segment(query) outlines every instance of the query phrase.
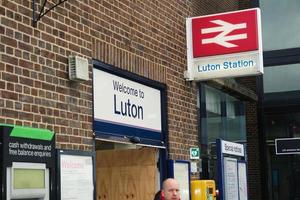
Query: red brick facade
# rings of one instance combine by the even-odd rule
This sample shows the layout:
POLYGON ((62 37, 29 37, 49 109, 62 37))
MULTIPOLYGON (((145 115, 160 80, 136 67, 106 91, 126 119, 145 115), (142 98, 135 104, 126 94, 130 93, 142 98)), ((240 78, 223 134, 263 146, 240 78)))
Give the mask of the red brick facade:
MULTIPOLYGON (((38 22, 36 29, 32 25, 32 15, 31 0, 1 0, 0 11, 1 22, 0 29, 0 50, 1 54, 0 71, 0 123, 14 124, 48 129, 56 132, 57 148, 68 149, 75 149, 91 151, 93 147, 92 118, 92 59, 96 59, 167 85, 168 106, 169 154, 171 158, 189 160, 189 147, 198 145, 197 86, 193 83, 184 81, 183 74, 186 69, 186 55, 185 18, 188 17, 247 8, 248 2, 208 0, 198 1, 194 0, 188 1, 178 0, 174 1, 164 0, 147 1, 129 0, 100 1, 92 0, 70 0, 63 3, 48 13, 38 22), (89 59, 90 65, 89 81, 79 83, 70 81, 68 77, 68 59, 69 55, 79 55, 89 59)), ((250 145, 249 150, 256 148, 258 144, 256 138, 256 114, 255 103, 250 103, 247 121, 250 145)), ((259 168, 255 163, 253 172, 257 184, 250 186, 251 199, 259 199, 259 168)), ((249 156, 249 162, 258 163, 256 154, 249 156)), ((50 0, 45 7, 52 5, 50 0)), ((40 10, 40 5, 35 6, 40 10)))

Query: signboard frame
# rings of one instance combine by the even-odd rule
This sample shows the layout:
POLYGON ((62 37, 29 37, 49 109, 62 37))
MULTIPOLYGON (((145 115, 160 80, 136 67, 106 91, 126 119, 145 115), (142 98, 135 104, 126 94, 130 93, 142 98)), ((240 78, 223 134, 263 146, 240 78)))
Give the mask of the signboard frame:
POLYGON ((244 150, 244 146, 242 144, 226 141, 222 140, 221 145, 222 149, 222 153, 225 154, 231 155, 244 157, 245 155, 244 150))
MULTIPOLYGON (((50 200, 56 199, 56 188, 54 187, 56 180, 56 161, 55 138, 55 133, 51 130, 8 124, 0 124, 0 147, 1 151, 0 160, 1 165, 0 167, 1 173, 0 178, 0 182, 3 186, 3 190, 9 189, 7 182, 9 168, 12 168, 13 164, 19 162, 25 163, 40 164, 45 164, 47 169, 49 172, 50 179, 49 196, 50 200)), ((0 198, 6 199, 8 195, 7 192, 3 192, 0 194, 0 198)))
MULTIPOLYGON (((188 81, 197 81, 208 80, 216 78, 237 77, 263 74, 263 59, 262 40, 260 10, 259 8, 247 9, 223 13, 219 13, 210 15, 194 17, 186 19, 186 23, 187 59, 187 71, 183 74, 188 81), (200 43, 204 44, 204 40, 216 40, 209 43, 218 43, 222 41, 230 45, 237 46, 229 39, 227 42, 227 38, 231 38, 234 40, 241 41, 241 39, 246 40, 248 39, 248 32, 252 35, 252 29, 248 29, 247 24, 243 21, 239 22, 241 24, 230 24, 227 20, 223 21, 223 24, 220 23, 221 19, 216 18, 220 16, 224 18, 232 14, 238 14, 244 12, 251 12, 255 12, 256 19, 250 20, 248 19, 249 15, 242 16, 249 22, 254 21, 256 22, 257 49, 251 49, 247 50, 247 48, 243 50, 243 48, 239 51, 230 51, 223 53, 210 54, 207 56, 194 57, 194 33, 204 32, 206 30, 202 29, 195 31, 193 29, 193 20, 209 18, 216 19, 210 21, 210 25, 215 23, 214 27, 206 27, 207 30, 211 38, 207 39, 202 39, 200 43), (232 32, 238 31, 233 27, 237 26, 246 24, 244 28, 236 28, 248 30, 240 34, 232 35, 232 32), (246 35, 245 38, 237 39, 232 38, 246 35), (212 35, 215 31, 218 34, 212 35)), ((233 47, 225 47, 228 49, 233 47)), ((224 45, 221 44, 216 46, 224 45)))
MULTIPOLYGON (((92 168, 92 180, 93 190, 92 199, 85 199, 88 200, 95 200, 96 198, 96 180, 95 157, 95 153, 93 152, 82 151, 72 150, 62 150, 58 149, 57 152, 57 194, 57 200, 65 200, 63 199, 62 198, 62 194, 61 185, 62 187, 61 178, 61 160, 63 156, 74 156, 74 158, 78 157, 79 156, 83 158, 90 158, 92 162, 91 166, 92 168)), ((79 191, 82 192, 82 191, 83 190, 79 191)))
POLYGON ((224 157, 224 187, 225 195, 224 195, 226 200, 239 200, 239 194, 238 189, 239 191, 238 178, 238 161, 236 158, 224 157), (231 180, 232 178, 236 180, 231 180), (234 173, 229 173, 229 172, 233 172, 234 173), (230 176, 231 174, 231 178, 230 176), (229 185, 230 184, 232 185, 229 185), (230 192, 231 191, 233 192, 230 192))
POLYGON ((276 139, 275 140, 275 149, 276 155, 287 155, 300 154, 300 138, 278 138, 276 139), (299 142, 299 147, 295 147, 297 146, 296 142, 299 142), (280 142, 284 142, 283 143, 279 144, 280 142), (284 149, 282 148, 285 147, 284 149), (289 143, 291 144, 288 144, 289 143), (292 147, 294 148, 291 148, 292 147))
POLYGON ((55 136, 54 132, 44 129, 35 128, 4 124, 0 124, 0 132, 4 132, 0 135, 0 139, 3 144, 3 158, 3 162, 5 166, 11 166, 12 162, 29 162, 46 163, 47 168, 51 168, 55 167, 55 136), (46 136, 46 138, 42 138, 46 136))
MULTIPOLYGON (((94 98, 93 105, 93 127, 96 139, 112 142, 116 142, 128 144, 133 144, 144 146, 150 146, 160 148, 166 148, 165 144, 167 128, 167 97, 166 92, 167 86, 164 84, 138 75, 130 72, 96 60, 93 60, 93 71, 94 75, 93 94, 94 98), (114 102, 114 95, 124 93, 123 89, 116 89, 112 80, 117 79, 128 83, 132 86, 131 89, 138 92, 131 94, 123 94, 123 98, 127 97, 132 106, 133 99, 139 102, 145 102, 148 106, 151 99, 149 95, 142 100, 139 94, 139 89, 144 87, 152 91, 156 91, 160 93, 159 100, 160 106, 159 110, 160 114, 160 127, 154 126, 155 128, 135 122, 127 117, 128 121, 119 121, 120 117, 115 119, 115 118, 110 119, 110 117, 120 110, 113 110, 115 105, 107 105, 103 104, 104 100, 100 99, 95 101, 95 93, 98 91, 95 84, 96 82, 95 72, 96 70, 107 76, 116 77, 113 79, 108 79, 111 87, 110 96, 106 102, 114 102), (98 120, 97 116, 99 114, 95 112, 97 102, 99 104, 98 109, 101 106, 113 109, 98 120)), ((152 114, 158 114, 156 112, 152 114)), ((122 83, 118 82, 122 85, 122 83)))
POLYGON ((228 151, 224 150, 224 144, 228 144, 229 145, 234 148, 230 148, 233 151, 235 146, 238 148, 241 147, 245 148, 243 144, 235 143, 218 139, 216 140, 217 150, 217 163, 219 176, 218 177, 218 182, 219 196, 220 200, 230 200, 232 199, 227 199, 228 195, 227 191, 228 185, 225 185, 229 182, 225 179, 227 178, 226 171, 226 164, 228 164, 228 161, 233 161, 237 164, 234 170, 236 171, 237 183, 237 188, 238 186, 236 193, 237 200, 247 200, 248 198, 248 191, 244 191, 243 193, 243 197, 240 193, 240 177, 242 182, 241 185, 242 186, 247 188, 247 164, 245 155, 245 151, 244 148, 241 152, 228 151), (241 175, 239 170, 243 170, 245 171, 241 171, 241 175))

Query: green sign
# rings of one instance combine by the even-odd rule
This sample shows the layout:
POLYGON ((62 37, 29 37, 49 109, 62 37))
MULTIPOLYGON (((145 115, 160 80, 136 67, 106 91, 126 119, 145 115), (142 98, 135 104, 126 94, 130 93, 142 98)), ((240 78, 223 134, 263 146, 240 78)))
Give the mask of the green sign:
POLYGON ((194 148, 190 148, 190 159, 200 159, 200 149, 197 147, 192 147, 194 148))
POLYGON ((34 139, 50 141, 53 139, 54 134, 52 131, 44 129, 35 128, 19 126, 15 125, 5 124, 0 124, 0 128, 1 126, 6 127, 11 127, 12 129, 10 133, 10 137, 17 137, 21 138, 34 139))
MULTIPOLYGON (((12 166, 12 162, 27 162, 46 163, 47 166, 55 166, 55 135, 52 131, 45 129, 33 128, 7 124, 0 124, 0 143, 3 145, 0 145, 1 155, 0 155, 3 159, 3 163, 8 166, 12 166)), ((24 179, 27 177, 30 172, 29 171, 24 179)))

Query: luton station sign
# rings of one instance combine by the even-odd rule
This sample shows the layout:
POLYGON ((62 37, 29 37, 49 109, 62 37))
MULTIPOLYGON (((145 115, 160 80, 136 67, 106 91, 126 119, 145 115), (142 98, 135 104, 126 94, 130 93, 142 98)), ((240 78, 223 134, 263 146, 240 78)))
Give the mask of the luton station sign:
POLYGON ((260 12, 259 8, 244 10, 210 15, 190 18, 186 19, 187 41, 187 59, 188 69, 185 73, 185 78, 188 80, 194 80, 196 81, 207 80, 215 78, 220 78, 244 76, 263 74, 262 46, 261 35, 261 27, 260 12))

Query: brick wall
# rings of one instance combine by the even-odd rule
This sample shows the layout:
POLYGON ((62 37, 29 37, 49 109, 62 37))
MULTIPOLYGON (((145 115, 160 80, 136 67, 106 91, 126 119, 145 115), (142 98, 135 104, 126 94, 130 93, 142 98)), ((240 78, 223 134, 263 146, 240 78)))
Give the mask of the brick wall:
POLYGON ((198 144, 197 129, 196 90, 192 83, 187 83, 183 78, 183 73, 186 68, 185 19, 189 12, 190 4, 184 1, 137 1, 133 3, 132 1, 117 1, 109 4, 105 3, 99 3, 101 12, 97 13, 95 20, 101 22, 94 25, 93 29, 97 30, 101 27, 101 31, 96 33, 92 38, 94 46, 93 53, 93 57, 102 61, 119 67, 163 83, 167 84, 168 98, 169 144, 170 149, 169 154, 173 159, 189 159, 189 146, 198 144), (111 15, 104 14, 106 10, 113 10, 115 14, 111 15), (113 34, 114 30, 120 33, 118 37, 113 34), (105 20, 112 23, 102 26, 105 20), (123 9, 118 9, 123 6, 123 9))
MULTIPOLYGON (((262 167, 260 163, 261 156, 260 153, 261 150, 259 145, 260 143, 258 120, 258 102, 248 101, 246 104, 246 119, 247 141, 247 148, 248 170, 248 179, 249 199, 261 199, 263 195, 262 192, 262 170, 261 172, 262 167)), ((257 93, 257 86, 256 77, 243 77, 236 80, 241 84, 247 86, 247 88, 257 93)))
POLYGON ((80 83, 73 83, 68 80, 67 59, 69 55, 75 54, 91 58, 92 47, 90 35, 88 36, 89 28, 82 23, 78 23, 75 16, 83 18, 85 11, 79 8, 80 4, 75 0, 73 4, 67 3, 56 8, 54 12, 48 13, 38 24, 37 28, 33 28, 31 22, 32 19, 31 0, 14 1, 2 0, 0 8, 1 24, 0 29, 1 39, 0 50, 1 48, 0 97, 0 116, 1 114, 0 123, 14 124, 48 129, 56 132, 57 148, 71 149, 92 150, 93 145, 91 125, 92 121, 92 92, 91 81, 80 83), (70 8, 76 8, 75 15, 74 17, 70 8))
MULTIPOLYGON (((168 104, 169 154, 172 159, 189 159, 189 147, 198 145, 198 133, 196 99, 196 84, 184 81, 183 74, 186 67, 185 18, 195 16, 239 9, 242 1, 194 0, 186 1, 178 0, 174 1, 164 0, 143 1, 135 0, 78 0, 66 1, 44 16, 37 24, 36 28, 32 27, 32 19, 31 0, 2 0, 0 8, 0 50, 1 54, 0 71, 0 123, 5 123, 49 129, 56 133, 57 147, 65 149, 77 149, 91 151, 93 147, 92 124, 92 59, 98 60, 163 83, 167 84, 168 104), (78 55, 88 58, 90 63, 90 80, 80 83, 68 81, 68 55, 78 55)), ((50 0, 46 7, 52 5, 50 0)), ((40 9, 40 4, 35 6, 40 9)))
POLYGON ((257 103, 255 102, 247 102, 246 105, 246 109, 247 139, 247 148, 248 170, 248 179, 249 199, 261 199, 262 194, 261 193, 261 180, 262 176, 261 171, 260 161, 259 142, 257 120, 257 103))
MULTIPOLYGON (((15 1, 3 0, 1 4, 0 12, 1 16, 1 62, 1 117, 0 122, 12 124, 50 129, 56 133, 57 148, 91 150, 93 146, 92 133, 92 81, 75 83, 68 80, 67 59, 69 55, 79 55, 87 58, 91 61, 97 59, 138 74, 168 84, 168 99, 170 154, 172 158, 188 159, 188 146, 197 144, 196 90, 194 86, 183 79, 183 73, 186 68, 185 25, 185 17, 189 16, 189 10, 191 10, 191 3, 187 1, 76 1, 68 1, 60 5, 43 17, 37 24, 36 29, 32 25, 31 0, 15 1)), ((50 0, 46 7, 52 6, 50 0)), ((41 8, 40 5, 36 5, 37 10, 41 8)), ((90 79, 92 71, 90 65, 90 79)))

